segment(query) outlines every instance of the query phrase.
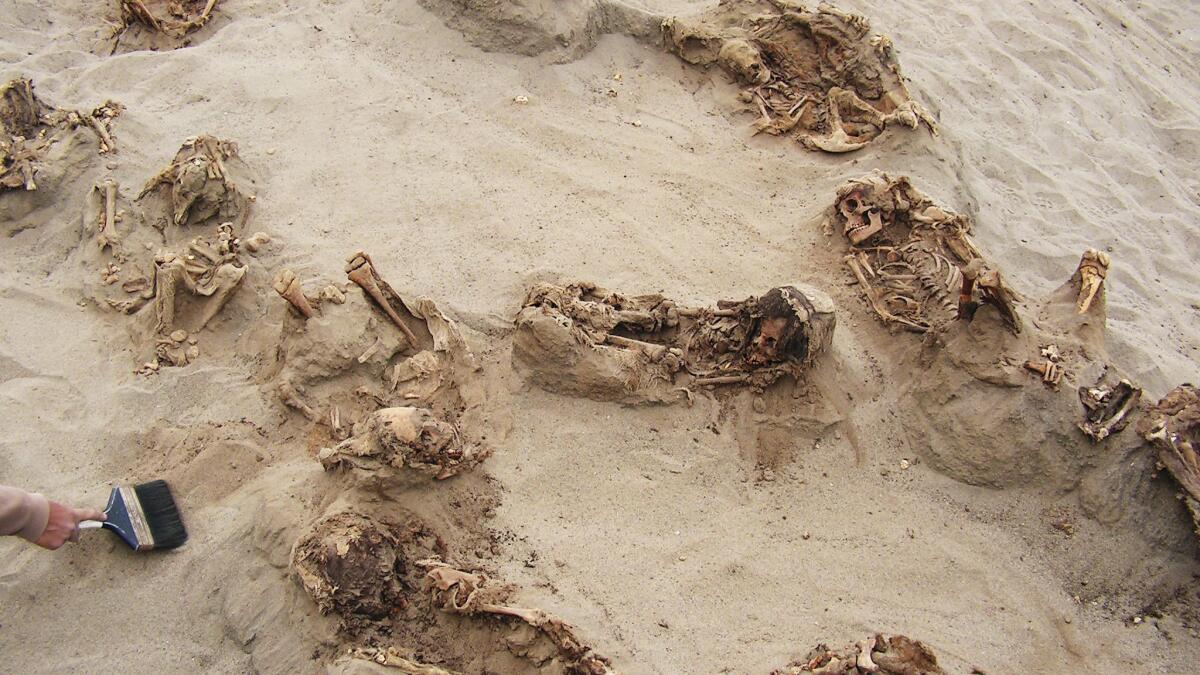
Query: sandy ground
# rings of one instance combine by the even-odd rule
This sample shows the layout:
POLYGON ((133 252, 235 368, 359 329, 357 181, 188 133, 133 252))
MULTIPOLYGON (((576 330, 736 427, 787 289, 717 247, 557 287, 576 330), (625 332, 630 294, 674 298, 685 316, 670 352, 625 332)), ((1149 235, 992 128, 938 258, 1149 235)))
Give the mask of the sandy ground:
MULTIPOLYGON (((367 249, 395 288, 432 298, 463 325, 491 383, 504 391, 512 428, 483 468, 503 500, 490 526, 511 536, 490 564, 531 603, 563 615, 624 673, 766 672, 804 654, 816 643, 844 644, 880 629, 929 643, 950 672, 1186 672, 1200 656, 1191 591, 1197 549, 1178 513, 1147 513, 1164 523, 1120 530, 1087 518, 1076 489, 1030 484, 1003 490, 966 486, 930 470, 893 420, 894 390, 905 377, 892 339, 849 288, 830 239, 813 224, 841 182, 876 168, 910 175, 922 189, 975 221, 976 240, 1022 293, 1041 297, 1066 279, 1087 246, 1109 249, 1109 351, 1153 399, 1200 374, 1196 213, 1200 202, 1200 11, 1187 1, 1074 2, 843 3, 893 38, 915 97, 936 114, 943 134, 892 132, 853 156, 819 156, 775 138, 755 137, 725 105, 733 86, 628 36, 607 36, 575 62, 481 51, 417 3, 228 0, 194 46, 175 51, 107 55, 103 8, 18 0, 0 6, 0 78, 31 77, 47 102, 81 110, 115 98, 128 108, 115 126, 119 154, 93 162, 51 203, 8 233, 0 253, 0 475, 3 481, 78 503, 102 503, 111 482, 167 476, 176 488, 193 538, 186 548, 166 556, 133 556, 99 533, 53 556, 11 540, 0 545, 0 649, 11 672, 319 672, 315 648, 336 644, 312 603, 287 576, 288 551, 304 527, 337 499, 334 483, 311 458, 304 434, 257 379, 276 343, 284 310, 259 268, 211 331, 222 334, 195 364, 146 378, 132 374, 141 358, 125 317, 86 306, 78 221, 87 187, 106 172, 135 187, 167 163, 184 138, 204 132, 235 140, 259 179, 250 229, 273 235, 271 266, 286 264, 307 278, 339 276, 347 254, 367 249), (764 481, 750 420, 707 398, 686 407, 632 408, 557 396, 526 386, 509 366, 511 320, 530 281, 544 278, 586 278, 626 292, 661 292, 692 305, 748 296, 794 278, 829 287, 844 314, 821 378, 858 395, 847 419, 782 442, 784 458, 764 481), (1047 524, 1053 508, 1075 514, 1077 533, 1070 539, 1047 524)), ((485 485, 477 478, 434 491, 459 497, 485 485)), ((705 4, 658 1, 646 9, 683 12, 705 4)), ((1128 431, 1110 447, 1114 457, 1139 444, 1128 431)), ((452 527, 455 518, 430 507, 426 517, 452 527)))

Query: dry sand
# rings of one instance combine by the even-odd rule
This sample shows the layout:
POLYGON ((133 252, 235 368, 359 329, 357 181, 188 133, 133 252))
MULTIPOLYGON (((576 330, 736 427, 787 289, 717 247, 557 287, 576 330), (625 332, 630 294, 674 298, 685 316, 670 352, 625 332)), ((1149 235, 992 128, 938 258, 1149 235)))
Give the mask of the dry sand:
MULTIPOLYGON (((0 651, 7 672, 320 672, 342 642, 287 572, 292 543, 344 494, 314 459, 307 428, 262 385, 287 309, 268 287, 273 268, 288 265, 305 279, 340 278, 346 255, 366 249, 395 288, 433 299, 462 326, 481 363, 501 433, 481 470, 371 508, 414 511, 461 548, 473 548, 483 526, 503 534, 498 545, 470 556, 519 588, 517 599, 564 616, 624 673, 765 672, 804 655, 817 641, 840 645, 882 629, 929 643, 949 672, 1188 672, 1200 658, 1195 591, 1197 547, 1168 477, 1149 478, 1154 461, 1127 430, 1074 480, 1023 480, 1002 490, 967 485, 934 472, 898 424, 898 387, 914 375, 900 347, 860 301, 818 221, 839 183, 875 168, 909 175, 927 194, 974 219, 977 242, 1021 293, 1041 298, 1067 278, 1085 247, 1111 250, 1108 338, 1110 356, 1156 399, 1177 383, 1197 379, 1200 180, 1200 9, 1184 0, 844 4, 893 38, 914 95, 938 117, 942 136, 894 130, 855 155, 817 155, 778 138, 750 136, 747 117, 729 112, 735 89, 721 73, 700 71, 643 41, 585 30, 596 44, 528 56, 481 50, 418 3, 227 0, 187 49, 112 55, 103 3, 8 1, 0 9, 0 80, 30 76, 45 101, 84 110, 112 98, 128 108, 114 126, 119 154, 89 161, 31 214, 5 223, 0 278, 0 480, 78 503, 102 503, 110 482, 165 477, 174 485, 193 538, 172 555, 132 555, 101 533, 53 555, 12 540, 0 543, 0 651), (790 399, 778 393, 755 413, 749 396, 640 409, 549 394, 526 385, 510 366, 512 318, 534 279, 586 278, 629 293, 660 292, 692 305, 743 297, 795 279, 828 288, 840 308, 833 352, 813 376, 842 406, 781 426, 790 399), (258 180, 250 227, 275 238, 205 339, 199 361, 146 378, 132 372, 146 356, 130 318, 91 307, 79 223, 88 188, 106 174, 133 190, 168 163, 183 139, 203 132, 234 140, 258 180), (476 523, 495 498, 501 502, 486 526, 476 523), (1074 536, 1050 526, 1066 517, 1074 536)), ((707 4, 655 0, 645 10, 683 13, 707 4)))

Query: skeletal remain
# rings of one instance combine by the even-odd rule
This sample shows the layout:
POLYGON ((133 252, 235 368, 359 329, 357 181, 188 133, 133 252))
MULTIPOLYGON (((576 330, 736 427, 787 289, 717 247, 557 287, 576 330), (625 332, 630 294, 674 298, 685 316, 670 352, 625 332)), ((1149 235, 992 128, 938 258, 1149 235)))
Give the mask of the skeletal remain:
POLYGON ((298 279, 290 269, 282 268, 276 273, 272 285, 274 290, 306 318, 312 318, 316 312, 304 294, 298 279))
POLYGON ((597 653, 577 637, 574 628, 562 620, 539 609, 529 609, 503 605, 490 601, 487 575, 480 573, 468 573, 435 559, 417 561, 418 566, 427 570, 426 583, 434 606, 447 612, 469 616, 485 614, 515 618, 531 626, 555 645, 569 672, 591 675, 606 675, 612 672, 609 659, 597 653))
POLYGON ((404 334, 410 345, 415 347, 418 343, 415 336, 401 318, 392 304, 392 298, 398 299, 398 295, 391 288, 378 274, 370 257, 365 253, 360 251, 349 258, 346 270, 349 279, 362 288, 366 293, 388 316, 404 334))
POLYGON ((175 48, 186 44, 185 40, 188 35, 203 27, 210 19, 219 0, 120 0, 121 24, 115 33, 118 46, 128 32, 136 27, 151 32, 157 39, 151 41, 149 47, 154 48, 175 48))
POLYGON ((1142 395, 1142 390, 1132 385, 1128 380, 1123 379, 1115 386, 1080 387, 1078 391, 1081 402, 1085 408, 1085 420, 1079 424, 1079 428, 1094 441, 1098 442, 1124 429, 1132 420, 1132 414, 1137 408, 1142 395))
POLYGON ((993 304, 1013 333, 1019 333, 1023 326, 1015 309, 1016 295, 1004 284, 998 271, 988 266, 969 237, 970 224, 966 217, 947 211, 913 188, 906 177, 893 178, 877 171, 839 187, 829 218, 830 231, 837 223, 852 248, 844 259, 875 313, 886 323, 914 332, 924 332, 955 319, 971 320, 980 304, 993 304))
POLYGON ((933 653, 925 644, 901 635, 876 635, 841 649, 832 649, 824 644, 817 645, 805 658, 795 661, 783 668, 772 671, 772 675, 799 675, 803 673, 826 675, 863 675, 869 673, 878 673, 886 675, 945 675, 933 653))
POLYGON ((1184 500, 1191 514, 1196 531, 1200 536, 1200 460, 1197 456, 1197 446, 1200 442, 1200 390, 1190 384, 1182 384, 1171 391, 1148 411, 1138 422, 1136 431, 1156 449, 1159 465, 1165 467, 1184 491, 1184 500))
POLYGON ((37 97, 31 80, 19 78, 7 83, 0 91, 0 189, 21 189, 32 191, 37 189, 36 174, 52 144, 60 134, 84 125, 97 135, 99 153, 115 150, 110 125, 123 109, 122 105, 109 101, 94 110, 90 114, 58 109, 44 103, 37 97))
POLYGON ((107 247, 112 247, 118 240, 116 229, 116 215, 117 183, 111 179, 106 179, 103 185, 104 198, 103 221, 98 229, 97 236, 97 243, 102 250, 107 247))
POLYGON ((1042 376, 1043 382, 1055 388, 1060 385, 1063 374, 1062 367, 1057 363, 1049 359, 1040 364, 1033 361, 1026 361, 1024 367, 1042 376))
POLYGON ((732 384, 766 386, 787 374, 800 375, 830 346, 835 319, 832 301, 822 291, 801 285, 782 286, 741 301, 720 301, 715 308, 681 308, 660 295, 626 297, 583 282, 564 286, 543 283, 531 289, 517 318, 518 334, 513 358, 530 366, 533 378, 544 386, 603 399, 646 396, 667 396, 669 392, 690 392, 687 386, 718 386, 732 384), (686 386, 671 386, 680 378, 689 378, 686 386))
POLYGON ((397 407, 377 410, 355 426, 351 437, 335 446, 322 449, 317 456, 326 470, 338 468, 378 472, 384 467, 414 470, 439 480, 444 480, 478 464, 490 455, 490 449, 466 446, 456 425, 441 419, 430 409, 410 407, 397 407))
POLYGON ((719 64, 744 88, 742 100, 753 105, 758 118, 756 131, 789 136, 809 149, 838 153, 857 150, 881 134, 885 128, 897 124, 913 129, 924 124, 936 136, 936 124, 924 109, 910 98, 888 38, 872 34, 866 19, 822 4, 814 13, 778 0, 745 0, 741 2, 724 2, 697 16, 667 18, 661 26, 667 48, 689 63, 700 65, 719 64))
MULTIPOLYGON (((176 225, 197 224, 218 216, 224 220, 244 218, 250 199, 231 178, 225 162, 237 156, 237 144, 206 135, 186 139, 170 166, 149 180, 138 196, 139 200, 163 189, 167 190, 171 213, 170 222, 176 225)), ((160 227, 165 224, 154 223, 160 227)))
POLYGON ((180 285, 188 292, 199 297, 206 298, 193 325, 194 332, 204 328, 223 307, 244 278, 246 270, 237 257, 235 249, 223 255, 202 238, 196 238, 189 244, 188 253, 181 255, 165 251, 155 256, 154 296, 157 319, 156 329, 159 334, 167 334, 175 329, 176 294, 180 285))
POLYGON ((1088 249, 1082 256, 1076 272, 1080 286, 1077 304, 1078 313, 1083 314, 1087 312, 1106 279, 1111 260, 1107 253, 1094 249, 1088 249))
MULTIPOLYGON (((412 653, 407 650, 400 650, 394 647, 378 648, 369 647, 352 649, 342 658, 335 662, 335 666, 352 663, 356 660, 365 660, 386 668, 392 668, 405 675, 457 675, 452 671, 419 662, 412 653)), ((348 670, 344 672, 360 672, 357 670, 348 670)))

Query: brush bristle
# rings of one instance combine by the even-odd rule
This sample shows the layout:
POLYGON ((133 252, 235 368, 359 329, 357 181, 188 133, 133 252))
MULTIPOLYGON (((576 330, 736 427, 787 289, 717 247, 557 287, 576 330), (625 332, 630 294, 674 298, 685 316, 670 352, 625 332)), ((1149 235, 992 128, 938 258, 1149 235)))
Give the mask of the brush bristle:
POLYGON ((187 541, 187 534, 174 499, 166 482, 161 479, 134 486, 134 489, 152 536, 154 549, 168 549, 180 546, 187 541))

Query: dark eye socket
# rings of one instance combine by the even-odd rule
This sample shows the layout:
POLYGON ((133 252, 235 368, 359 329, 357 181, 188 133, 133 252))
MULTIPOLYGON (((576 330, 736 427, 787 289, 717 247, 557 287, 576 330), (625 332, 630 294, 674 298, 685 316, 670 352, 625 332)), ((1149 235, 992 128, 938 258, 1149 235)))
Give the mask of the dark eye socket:
POLYGON ((846 200, 846 204, 851 210, 855 210, 860 206, 857 200, 853 198, 847 198, 846 200))
POLYGON ((774 337, 768 337, 765 339, 765 343, 770 346, 773 346, 776 342, 776 338, 774 337))

